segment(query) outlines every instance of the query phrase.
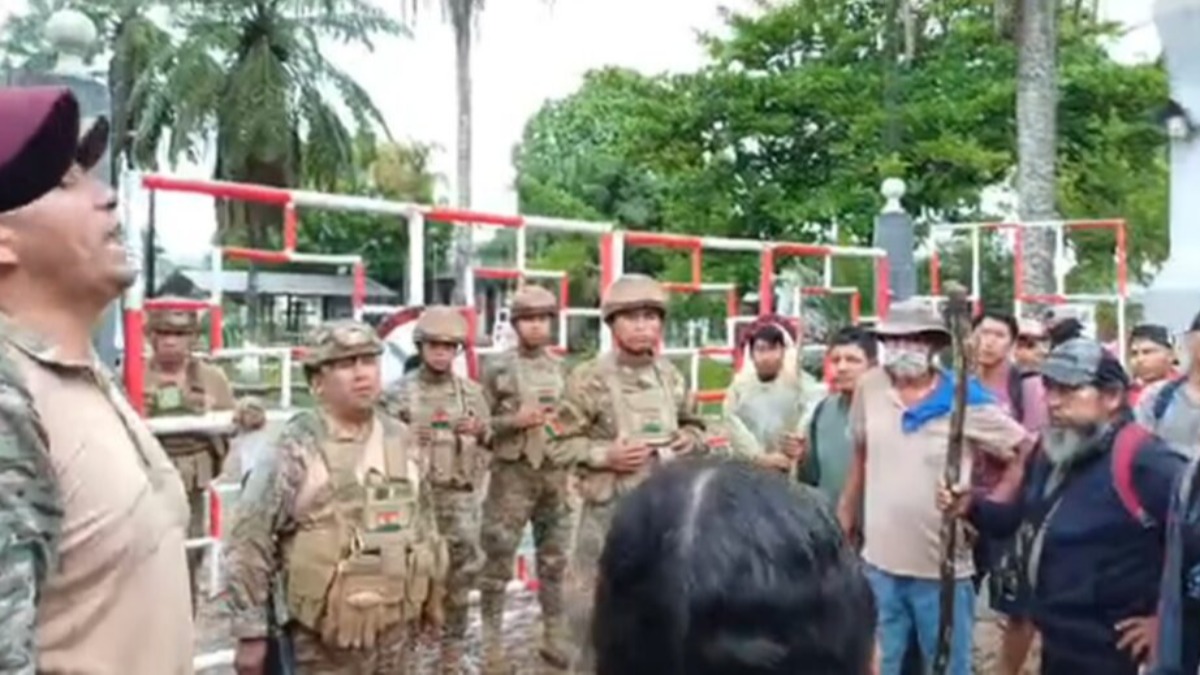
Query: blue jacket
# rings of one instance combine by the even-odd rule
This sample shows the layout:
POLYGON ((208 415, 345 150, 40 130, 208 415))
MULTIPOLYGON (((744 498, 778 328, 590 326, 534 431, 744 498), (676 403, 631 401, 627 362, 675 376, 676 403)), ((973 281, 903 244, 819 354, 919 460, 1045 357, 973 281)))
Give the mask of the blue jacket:
POLYGON ((1127 653, 1117 650, 1118 634, 1114 626, 1123 619, 1155 614, 1163 559, 1163 531, 1174 482, 1187 462, 1157 437, 1150 437, 1135 456, 1132 469, 1133 485, 1143 508, 1153 521, 1148 526, 1131 515, 1116 494, 1112 463, 1112 442, 1121 423, 1098 441, 1097 452, 1073 465, 1054 495, 1046 496, 1046 486, 1052 467, 1041 452, 1032 455, 1020 496, 1010 504, 981 500, 972 505, 969 517, 983 534, 1002 537, 1022 529, 1021 539, 1028 541, 1037 527, 1044 524, 1045 532, 1036 566, 1030 613, 1043 638, 1043 650, 1057 661, 1088 675, 1135 675, 1137 667, 1127 653), (1057 494, 1057 507, 1050 503, 1057 494))

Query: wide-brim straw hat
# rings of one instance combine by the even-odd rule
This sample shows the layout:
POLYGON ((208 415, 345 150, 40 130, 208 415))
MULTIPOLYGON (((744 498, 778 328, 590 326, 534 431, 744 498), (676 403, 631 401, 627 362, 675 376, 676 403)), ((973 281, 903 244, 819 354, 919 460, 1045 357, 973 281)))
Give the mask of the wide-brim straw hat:
POLYGON ((918 298, 893 303, 889 309, 887 317, 874 327, 873 332, 880 338, 910 337, 927 336, 937 341, 949 342, 951 337, 938 311, 930 302, 918 298))

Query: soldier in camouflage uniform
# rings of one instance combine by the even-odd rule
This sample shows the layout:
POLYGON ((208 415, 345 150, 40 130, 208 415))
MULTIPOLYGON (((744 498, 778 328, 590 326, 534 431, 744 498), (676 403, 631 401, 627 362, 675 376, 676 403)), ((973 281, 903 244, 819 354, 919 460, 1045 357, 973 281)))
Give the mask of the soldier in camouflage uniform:
POLYGON ((409 424, 416 431, 423 461, 429 472, 439 529, 448 543, 450 563, 440 657, 441 673, 460 673, 468 614, 468 593, 475 585, 484 561, 479 544, 480 524, 480 490, 484 484, 489 459, 485 447, 490 430, 489 408, 477 383, 452 373, 453 361, 468 338, 466 322, 458 311, 449 307, 435 306, 426 309, 416 325, 414 339, 420 351, 421 367, 407 374, 387 392, 384 403, 388 412, 409 424))
POLYGON ((655 354, 662 335, 667 302, 665 290, 653 279, 640 275, 625 275, 612 285, 602 303, 602 315, 612 332, 615 349, 577 367, 569 376, 563 401, 546 427, 552 439, 548 452, 557 465, 577 468, 577 488, 583 501, 567 576, 567 593, 573 643, 580 652, 573 657, 572 672, 589 674, 594 668, 589 631, 598 560, 619 498, 640 483, 655 467, 678 456, 709 449, 702 423, 687 392, 684 378, 668 360, 655 354))
MULTIPOLYGON (((210 412, 232 410, 235 404, 230 384, 221 368, 200 361, 191 355, 201 327, 198 312, 169 309, 148 311, 147 328, 153 353, 146 370, 145 395, 145 409, 149 416, 200 415, 210 412)), ((225 436, 203 433, 160 435, 160 441, 178 470, 188 494, 190 513, 188 538, 205 537, 205 503, 207 487, 218 475, 228 448, 228 440, 225 436)), ((197 548, 188 551, 191 586, 195 606, 198 577, 205 550, 197 548)))
POLYGON ((301 412, 288 421, 270 455, 250 470, 227 545, 228 605, 233 635, 238 641, 235 666, 239 675, 262 674, 268 651, 269 623, 281 624, 291 642, 299 675, 380 675, 406 672, 419 622, 440 623, 448 555, 434 518, 431 489, 423 474, 413 437, 401 422, 376 412, 381 389, 379 360, 382 344, 369 326, 351 321, 337 321, 316 329, 310 337, 304 371, 318 403, 315 410, 301 412))
POLYGON ((532 521, 543 628, 543 641, 540 653, 549 664, 561 669, 568 666, 566 625, 563 604, 563 581, 571 529, 566 470, 546 460, 545 420, 560 402, 565 380, 561 361, 545 349, 551 337, 551 320, 557 315, 558 303, 552 292, 537 286, 527 286, 517 292, 512 303, 512 322, 519 341, 518 346, 498 357, 484 379, 484 389, 492 408, 493 450, 494 458, 484 510, 481 544, 488 558, 481 578, 481 604, 485 674, 506 672, 502 625, 506 585, 512 575, 514 555, 527 524, 532 521))

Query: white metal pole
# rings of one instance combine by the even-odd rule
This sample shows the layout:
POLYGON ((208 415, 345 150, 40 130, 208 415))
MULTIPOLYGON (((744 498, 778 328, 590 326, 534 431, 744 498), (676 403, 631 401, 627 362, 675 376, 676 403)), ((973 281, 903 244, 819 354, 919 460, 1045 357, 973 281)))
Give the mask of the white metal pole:
POLYGON ((424 282, 425 274, 425 222, 423 212, 413 208, 408 215, 408 239, 409 243, 408 258, 408 282, 407 305, 411 307, 422 306, 426 303, 424 282))
POLYGON ((690 369, 692 390, 697 392, 700 388, 700 355, 698 349, 694 349, 690 356, 690 369))
POLYGON ((1125 296, 1119 293, 1117 299, 1116 304, 1118 339, 1119 359, 1123 365, 1126 363, 1127 353, 1127 329, 1126 306, 1127 300, 1125 296))
POLYGON ((1054 265, 1054 270, 1056 294, 1061 295, 1065 294, 1066 261, 1067 263, 1066 248, 1065 225, 1060 224, 1059 226, 1054 228, 1055 236, 1055 253, 1051 263, 1054 265))
MULTIPOLYGON (((612 248, 611 252, 612 268, 612 278, 614 282, 624 274, 624 235, 622 231, 616 229, 612 234, 612 248)), ((600 341, 602 353, 610 351, 613 347, 611 331, 606 323, 602 319, 600 341)), ((608 292, 608 288, 601 288, 601 296, 608 292)))
POLYGON ((281 384, 280 407, 286 410, 291 408, 292 388, 292 377, 293 365, 291 349, 290 349, 283 352, 280 359, 281 369, 281 384))
POLYGON ((527 228, 523 226, 516 229, 516 244, 515 248, 516 262, 516 269, 524 275, 527 271, 527 228))
POLYGON ((970 297, 982 301, 982 272, 981 243, 981 231, 979 227, 971 229, 972 263, 972 275, 970 297))

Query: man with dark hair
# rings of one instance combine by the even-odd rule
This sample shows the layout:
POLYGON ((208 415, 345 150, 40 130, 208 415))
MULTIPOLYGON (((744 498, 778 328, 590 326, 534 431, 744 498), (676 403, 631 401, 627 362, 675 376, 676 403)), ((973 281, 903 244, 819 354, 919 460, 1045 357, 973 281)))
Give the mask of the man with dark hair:
POLYGON ((797 364, 787 367, 789 340, 780 324, 768 320, 758 322, 752 327, 748 341, 754 376, 740 378, 729 387, 724 404, 724 419, 729 430, 732 450, 764 467, 787 473, 801 454, 801 427, 806 415, 808 400, 797 364))
POLYGON ((1069 340, 1083 337, 1084 327, 1077 310, 1069 307, 1059 307, 1046 310, 1044 322, 1051 349, 1069 340))
POLYGON ((1018 335, 1013 357, 1016 367, 1023 372, 1035 372, 1044 360, 1049 351, 1049 341, 1045 327, 1042 322, 1026 318, 1018 320, 1018 335))
POLYGON ((818 403, 806 428, 807 449, 797 470, 801 481, 816 488, 827 497, 831 506, 837 505, 853 455, 853 446, 851 442, 849 413, 854 390, 863 374, 876 365, 878 353, 878 342, 874 335, 865 329, 854 327, 845 327, 835 333, 826 358, 833 373, 833 391, 818 403))
POLYGON ((1181 452, 1195 458, 1200 450, 1200 313, 1193 321, 1186 336, 1186 345, 1189 355, 1188 372, 1174 378, 1161 380, 1145 389, 1138 400, 1135 411, 1136 419, 1181 452))
POLYGON ((597 653, 597 675, 865 675, 871 671, 875 622, 871 590, 854 555, 820 496, 814 491, 788 484, 784 477, 737 462, 720 463, 683 461, 660 471, 623 499, 609 531, 601 559, 592 639, 597 653))
POLYGON ((81 124, 78 101, 66 88, 0 88, 0 672, 20 675, 55 672, 153 675, 192 672, 193 627, 185 547, 188 507, 180 476, 122 392, 118 381, 92 349, 92 330, 107 307, 134 282, 136 274, 124 244, 113 190, 90 171, 103 156, 108 136, 108 123, 81 124))
POLYGON ((1163 564, 1163 533, 1172 486, 1185 465, 1185 459, 1132 420, 1127 399, 1129 380, 1116 357, 1095 341, 1075 338, 1052 350, 1043 368, 1051 419, 1040 450, 1025 463, 1012 463, 997 488, 985 498, 963 487, 939 492, 939 506, 967 516, 981 531, 997 537, 1016 533, 1018 549, 1028 552, 1028 569, 1033 588, 1031 615, 1043 638, 1042 675, 1134 675, 1151 654, 1159 580, 1163 564))
POLYGON ((1169 332, 1165 326, 1151 324, 1140 324, 1131 331, 1129 346, 1129 362, 1134 384, 1130 392, 1131 404, 1136 405, 1145 389, 1163 381, 1177 378, 1178 374, 1175 369, 1174 345, 1169 332))
MULTIPOLYGON (((1005 409, 1032 434, 1038 434, 1045 427, 1047 415, 1042 383, 1036 372, 1020 372, 1012 364, 1012 350, 1019 331, 1018 321, 1010 314, 986 309, 972 321, 975 375, 1005 409)), ((1023 583, 1024 571, 1020 556, 1014 555, 1009 539, 980 536, 976 542, 975 556, 977 585, 987 576, 990 603, 993 610, 1004 616, 997 675, 1017 675, 1021 672, 1036 633, 1026 614, 1028 583, 1023 583)), ((976 488, 984 492, 995 486, 1004 470, 1004 465, 984 458, 974 465, 976 488)))

